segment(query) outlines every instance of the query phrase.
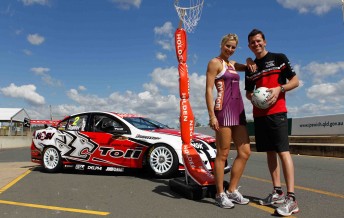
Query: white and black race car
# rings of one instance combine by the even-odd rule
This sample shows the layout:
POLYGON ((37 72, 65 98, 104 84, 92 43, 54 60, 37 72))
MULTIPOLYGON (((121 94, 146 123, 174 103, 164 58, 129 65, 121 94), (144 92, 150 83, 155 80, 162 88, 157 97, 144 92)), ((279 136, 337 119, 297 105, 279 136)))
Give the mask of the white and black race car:
MULTIPOLYGON (((40 130, 34 131, 31 149, 31 158, 32 162, 41 164, 47 172, 56 172, 63 168, 73 168, 79 170, 88 170, 118 172, 123 172, 125 168, 142 168, 146 167, 152 171, 156 177, 172 177, 180 170, 184 170, 181 149, 182 147, 181 134, 179 130, 172 129, 165 125, 153 120, 139 115, 95 111, 75 114, 67 117, 62 120, 55 126, 40 130)), ((194 146, 208 170, 212 171, 216 154, 215 141, 213 137, 201 134, 195 133, 192 140, 192 145, 194 146)), ((225 168, 228 170, 229 166, 225 168)))

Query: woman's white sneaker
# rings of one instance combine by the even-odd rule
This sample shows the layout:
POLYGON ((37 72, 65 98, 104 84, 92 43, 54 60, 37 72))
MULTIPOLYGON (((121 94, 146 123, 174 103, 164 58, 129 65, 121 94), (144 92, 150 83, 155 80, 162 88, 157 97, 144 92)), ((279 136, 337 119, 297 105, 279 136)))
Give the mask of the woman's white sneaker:
POLYGON ((223 208, 229 209, 234 207, 234 205, 230 199, 228 199, 227 195, 223 192, 218 195, 216 195, 215 200, 215 204, 220 207, 223 208))

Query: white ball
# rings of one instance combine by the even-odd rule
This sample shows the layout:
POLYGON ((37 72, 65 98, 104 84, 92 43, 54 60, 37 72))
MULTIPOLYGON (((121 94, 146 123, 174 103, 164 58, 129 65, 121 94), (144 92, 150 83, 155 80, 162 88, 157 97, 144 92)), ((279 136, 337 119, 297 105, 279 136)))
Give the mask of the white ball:
POLYGON ((267 99, 271 93, 266 91, 269 89, 265 87, 260 87, 256 89, 255 89, 253 93, 252 99, 252 103, 257 107, 261 109, 266 109, 270 106, 267 101, 267 99))

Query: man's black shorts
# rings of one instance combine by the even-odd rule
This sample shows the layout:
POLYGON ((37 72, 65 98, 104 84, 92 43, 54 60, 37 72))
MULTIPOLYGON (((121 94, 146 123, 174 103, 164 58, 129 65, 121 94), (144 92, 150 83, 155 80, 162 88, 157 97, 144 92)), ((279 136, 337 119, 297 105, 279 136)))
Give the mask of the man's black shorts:
POLYGON ((258 152, 264 152, 271 151, 280 152, 289 151, 288 127, 287 113, 277 113, 279 114, 274 114, 266 116, 254 118, 255 134, 256 147, 258 152))

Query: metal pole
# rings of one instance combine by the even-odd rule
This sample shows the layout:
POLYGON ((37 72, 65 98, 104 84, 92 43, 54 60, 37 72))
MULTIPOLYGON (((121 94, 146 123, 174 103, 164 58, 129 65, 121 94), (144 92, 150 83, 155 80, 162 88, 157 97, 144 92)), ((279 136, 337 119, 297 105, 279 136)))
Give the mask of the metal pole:
POLYGON ((52 121, 52 112, 51 105, 49 105, 50 109, 50 118, 52 121))

